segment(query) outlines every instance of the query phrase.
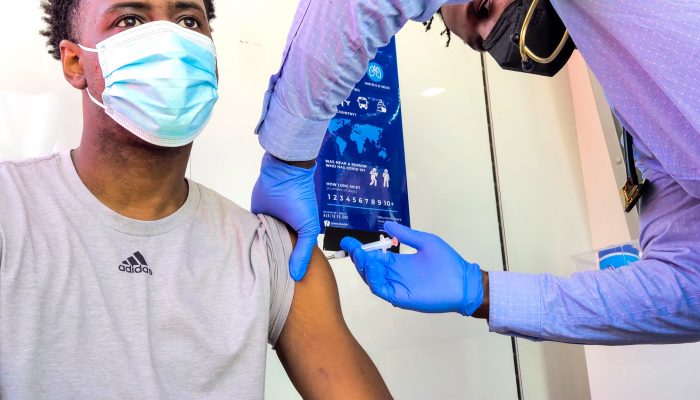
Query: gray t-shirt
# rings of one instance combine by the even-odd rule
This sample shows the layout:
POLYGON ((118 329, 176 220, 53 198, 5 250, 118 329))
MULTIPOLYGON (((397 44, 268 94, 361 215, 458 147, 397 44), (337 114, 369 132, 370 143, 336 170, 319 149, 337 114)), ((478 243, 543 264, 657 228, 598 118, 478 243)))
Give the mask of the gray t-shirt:
POLYGON ((188 200, 175 214, 155 222, 136 221, 121 216, 100 203, 82 183, 68 153, 28 161, 0 163, 0 399, 263 399, 267 343, 275 344, 288 316, 295 287, 287 269, 292 247, 285 225, 268 217, 253 215, 209 189, 190 181, 188 200))

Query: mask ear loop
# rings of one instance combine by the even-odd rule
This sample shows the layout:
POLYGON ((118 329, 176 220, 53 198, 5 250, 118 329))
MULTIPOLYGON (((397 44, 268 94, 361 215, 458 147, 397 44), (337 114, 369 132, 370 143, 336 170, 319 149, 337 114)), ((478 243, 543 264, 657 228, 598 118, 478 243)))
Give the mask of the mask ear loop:
MULTIPOLYGON (((89 88, 86 89, 88 95, 91 100, 91 101, 104 110, 106 110, 106 109, 105 105, 98 101, 90 92, 89 88)), ((95 53, 99 53, 100 52, 96 49, 88 48, 78 44, 79 47, 83 50, 89 52, 95 53)))
POLYGON ((519 47, 522 61, 525 65, 530 59, 541 64, 548 64, 555 60, 564 48, 569 37, 568 28, 565 32, 559 44, 553 53, 547 58, 540 57, 530 50, 525 43, 527 31, 535 10, 540 0, 533 0, 533 1, 526 15, 521 31, 520 36, 519 47))
POLYGON ((101 103, 92 96, 89 89, 86 89, 88 95, 91 100, 91 101, 104 110, 106 110, 106 109, 105 105, 101 103))

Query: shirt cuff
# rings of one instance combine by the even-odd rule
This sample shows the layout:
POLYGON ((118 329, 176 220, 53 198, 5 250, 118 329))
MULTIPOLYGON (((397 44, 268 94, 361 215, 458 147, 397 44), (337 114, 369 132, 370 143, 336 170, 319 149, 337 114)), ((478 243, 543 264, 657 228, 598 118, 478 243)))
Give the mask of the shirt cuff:
POLYGON ((259 142, 264 149, 277 158, 287 161, 305 161, 317 159, 325 133, 331 120, 312 120, 291 114, 279 103, 274 92, 268 92, 265 96, 265 103, 261 120, 256 131, 259 136, 259 142))
POLYGON ((508 272, 489 272, 489 330, 493 332, 515 336, 529 338, 541 337, 542 327, 542 296, 539 275, 508 272))

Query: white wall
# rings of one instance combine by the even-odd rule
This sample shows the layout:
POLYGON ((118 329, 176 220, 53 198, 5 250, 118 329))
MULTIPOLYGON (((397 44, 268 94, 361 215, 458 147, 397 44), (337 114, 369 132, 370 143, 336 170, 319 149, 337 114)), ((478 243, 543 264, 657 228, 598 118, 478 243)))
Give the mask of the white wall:
POLYGON ((81 106, 81 95, 65 82, 59 63, 46 54, 44 38, 37 33, 43 28, 38 1, 22 1, 12 3, 13 18, 7 18, 6 22, 0 25, 0 33, 4 39, 0 44, 0 52, 2 56, 2 66, 0 70, 0 159, 38 156, 73 146, 78 144, 82 127, 81 106))

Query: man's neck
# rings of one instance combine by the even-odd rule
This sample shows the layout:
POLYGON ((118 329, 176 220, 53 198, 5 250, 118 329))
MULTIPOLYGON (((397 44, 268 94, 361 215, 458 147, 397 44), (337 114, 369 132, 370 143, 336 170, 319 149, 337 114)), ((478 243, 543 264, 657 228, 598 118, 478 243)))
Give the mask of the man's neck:
POLYGON ((154 221, 167 217, 177 211, 185 202, 188 196, 188 185, 184 178, 192 145, 179 148, 160 148, 137 142, 137 137, 126 144, 113 141, 106 134, 98 135, 84 134, 80 147, 72 152, 72 159, 80 178, 93 195, 105 205, 121 215, 135 220, 154 221))

